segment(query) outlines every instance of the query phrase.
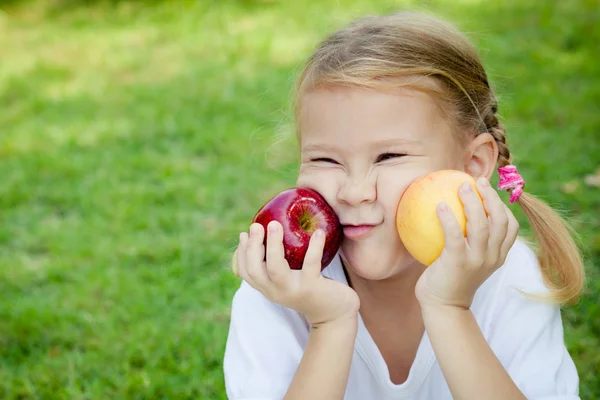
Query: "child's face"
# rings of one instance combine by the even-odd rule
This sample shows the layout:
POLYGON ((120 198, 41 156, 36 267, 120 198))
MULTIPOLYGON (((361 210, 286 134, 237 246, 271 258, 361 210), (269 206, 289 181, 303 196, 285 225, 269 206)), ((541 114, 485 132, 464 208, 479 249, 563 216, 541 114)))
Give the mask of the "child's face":
POLYGON ((309 92, 304 95, 300 114, 301 136, 301 166, 296 186, 312 188, 321 193, 337 213, 343 225, 374 225, 366 234, 358 238, 345 235, 341 249, 342 255, 355 273, 364 278, 374 280, 384 279, 402 272, 416 263, 403 246, 396 231, 395 214, 400 197, 411 182, 424 174, 441 169, 464 169, 464 153, 452 138, 451 127, 445 116, 427 94, 409 89, 399 89, 392 93, 385 93, 367 89, 338 87, 309 92))

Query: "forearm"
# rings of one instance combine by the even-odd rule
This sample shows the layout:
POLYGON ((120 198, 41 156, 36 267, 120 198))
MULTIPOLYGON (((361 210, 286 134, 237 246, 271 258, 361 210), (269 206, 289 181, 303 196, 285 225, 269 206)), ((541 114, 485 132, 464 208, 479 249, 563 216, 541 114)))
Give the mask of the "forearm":
POLYGON ((426 329, 440 366, 454 399, 460 400, 473 399, 506 400, 525 399, 495 355, 486 341, 471 311, 452 307, 441 307, 429 309, 423 309, 423 316, 426 329))
POLYGON ((346 320, 317 326, 311 330, 305 351, 295 375, 285 398, 286 400, 299 399, 328 399, 343 399, 349 375, 357 329, 357 317, 346 320))

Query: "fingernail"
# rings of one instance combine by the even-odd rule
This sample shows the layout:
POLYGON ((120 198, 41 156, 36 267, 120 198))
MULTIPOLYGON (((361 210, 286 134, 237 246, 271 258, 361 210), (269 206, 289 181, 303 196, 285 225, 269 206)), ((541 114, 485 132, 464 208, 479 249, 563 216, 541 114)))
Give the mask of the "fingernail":
POLYGON ((483 177, 478 180, 478 184, 482 187, 486 187, 489 186, 489 182, 485 177, 484 179, 483 177))
POLYGON ((315 231, 314 234, 317 239, 322 239, 324 234, 325 233, 321 230, 319 229, 315 231))
POLYGON ((250 234, 253 235, 257 235, 259 232, 259 225, 257 224, 252 224, 250 228, 250 234))
POLYGON ((448 211, 448 206, 446 202, 440 202, 438 205, 438 209, 442 212, 444 212, 448 211))
POLYGON ((268 229, 269 233, 274 233, 278 230, 277 229, 276 225, 274 221, 271 221, 268 225, 268 229))
POLYGON ((472 191, 473 190, 471 184, 467 182, 463 182, 465 183, 462 183, 460 188, 463 193, 467 193, 472 191))

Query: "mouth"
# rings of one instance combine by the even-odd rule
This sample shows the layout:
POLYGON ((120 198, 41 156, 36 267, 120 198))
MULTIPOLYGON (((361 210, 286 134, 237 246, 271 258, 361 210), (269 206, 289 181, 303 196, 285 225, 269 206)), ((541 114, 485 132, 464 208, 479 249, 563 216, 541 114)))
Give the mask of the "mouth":
POLYGON ((350 239, 359 239, 364 237, 368 235, 373 229, 376 225, 369 225, 365 224, 363 225, 343 225, 343 230, 344 236, 350 239))

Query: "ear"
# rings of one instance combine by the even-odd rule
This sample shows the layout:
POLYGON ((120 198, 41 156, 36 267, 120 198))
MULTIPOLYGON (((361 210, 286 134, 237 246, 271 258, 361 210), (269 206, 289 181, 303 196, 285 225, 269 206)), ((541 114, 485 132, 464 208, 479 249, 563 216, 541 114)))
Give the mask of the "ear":
POLYGON ((476 178, 485 177, 490 180, 495 171, 499 152, 497 144, 492 135, 486 132, 478 135, 474 138, 468 146, 465 155, 465 162, 464 167, 466 172, 476 178))

